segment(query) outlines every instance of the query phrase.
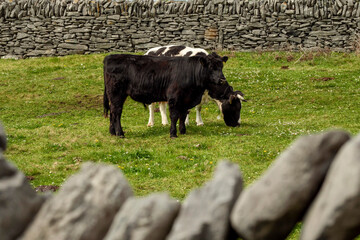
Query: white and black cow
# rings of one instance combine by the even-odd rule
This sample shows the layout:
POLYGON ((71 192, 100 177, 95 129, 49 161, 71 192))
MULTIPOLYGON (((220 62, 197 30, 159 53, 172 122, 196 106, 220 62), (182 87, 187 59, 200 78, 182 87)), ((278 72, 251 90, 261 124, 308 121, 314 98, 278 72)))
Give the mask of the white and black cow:
MULTIPOLYGON (((211 96, 230 98, 238 100, 236 93, 229 91, 225 94, 227 87, 227 82, 222 72, 223 62, 227 61, 228 57, 221 57, 215 53, 205 56, 183 57, 163 57, 145 56, 122 54, 117 54, 106 56, 104 60, 104 113, 106 117, 110 109, 110 124, 109 131, 113 135, 124 137, 124 133, 121 124, 121 116, 124 102, 128 96, 136 101, 148 104, 155 102, 167 101, 169 105, 171 123, 170 132, 170 137, 177 137, 176 123, 180 119, 179 128, 180 134, 185 134, 186 130, 185 124, 185 120, 188 110, 199 104, 206 88, 211 96)), ((230 126, 238 126, 238 122, 234 121, 233 116, 229 116, 228 122, 224 122, 230 126)), ((225 114, 232 114, 232 110, 228 113, 224 112, 224 121, 225 119, 225 114)))
MULTIPOLYGON (((157 56, 167 56, 171 57, 184 56, 207 56, 208 54, 206 50, 199 48, 193 48, 185 46, 173 45, 168 45, 170 46, 165 46, 152 48, 147 51, 144 55, 157 56)), ((204 124, 201 115, 201 111, 202 105, 207 103, 212 99, 208 95, 207 89, 203 95, 200 103, 195 107, 196 113, 196 120, 197 126, 201 126, 204 124)), ((166 113, 166 102, 159 102, 159 107, 161 115, 162 123, 163 125, 167 125, 168 121, 166 113)), ((149 120, 147 126, 154 126, 154 115, 155 103, 149 104, 149 120)), ((218 100, 214 99, 218 106, 222 113, 222 102, 218 100)), ((239 91, 238 95, 240 100, 245 101, 243 94, 239 91)), ((185 123, 187 126, 189 123, 189 113, 186 118, 185 123)), ((240 114, 238 121, 240 125, 241 120, 240 114)))

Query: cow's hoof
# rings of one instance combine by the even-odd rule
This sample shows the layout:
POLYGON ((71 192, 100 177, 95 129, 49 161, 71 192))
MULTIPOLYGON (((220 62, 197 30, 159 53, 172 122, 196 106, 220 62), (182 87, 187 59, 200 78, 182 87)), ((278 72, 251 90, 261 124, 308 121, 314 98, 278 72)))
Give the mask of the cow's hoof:
POLYGON ((197 126, 203 126, 205 124, 203 123, 197 123, 197 126))
POLYGON ((174 136, 170 136, 171 139, 175 139, 179 136, 175 135, 174 136))
POLYGON ((163 126, 167 126, 169 124, 167 123, 162 123, 163 126))
POLYGON ((121 138, 125 138, 125 136, 123 132, 121 133, 116 134, 117 137, 121 138))
POLYGON ((147 124, 147 127, 153 127, 155 125, 153 124, 149 124, 151 123, 147 124))

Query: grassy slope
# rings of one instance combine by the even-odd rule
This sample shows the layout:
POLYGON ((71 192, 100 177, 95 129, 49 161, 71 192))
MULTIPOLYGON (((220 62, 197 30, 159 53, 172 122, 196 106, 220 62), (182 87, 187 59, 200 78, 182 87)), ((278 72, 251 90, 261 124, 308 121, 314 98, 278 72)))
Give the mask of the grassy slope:
POLYGON ((227 128, 222 120, 217 120, 218 111, 215 103, 210 103, 203 107, 202 114, 205 126, 201 127, 195 126, 195 110, 191 114, 191 124, 187 129, 187 134, 174 140, 169 138, 169 127, 160 126, 160 114, 156 114, 155 127, 151 128, 146 127, 148 112, 141 104, 128 99, 125 105, 122 122, 125 132, 126 138, 121 140, 108 134, 108 120, 102 117, 102 99, 103 89, 102 62, 104 55, 73 56, 19 60, 0 60, 0 119, 7 130, 9 146, 5 156, 14 162, 26 175, 34 177, 32 185, 61 185, 67 177, 77 171, 81 162, 90 161, 112 163, 121 168, 138 196, 160 191, 168 191, 174 198, 182 199, 193 189, 200 186, 210 178, 216 164, 221 159, 229 159, 240 166, 246 185, 250 184, 262 174, 281 151, 288 147, 297 136, 336 128, 345 129, 354 135, 358 133, 360 128, 360 96, 359 92, 360 72, 360 59, 355 55, 332 53, 302 54, 301 53, 222 53, 231 56, 224 70, 225 75, 235 90, 242 90, 249 101, 243 104, 242 117, 242 124, 240 128, 227 128))

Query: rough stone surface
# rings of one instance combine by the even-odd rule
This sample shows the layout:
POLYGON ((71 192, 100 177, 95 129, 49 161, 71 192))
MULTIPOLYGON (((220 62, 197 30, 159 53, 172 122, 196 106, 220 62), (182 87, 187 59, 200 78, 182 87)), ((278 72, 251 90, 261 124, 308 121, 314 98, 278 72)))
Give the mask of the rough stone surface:
POLYGON ((9 240, 16 239, 26 228, 30 223, 42 205, 45 199, 37 195, 31 187, 23 174, 16 169, 13 165, 6 161, 0 150, 0 240, 9 240))
POLYGON ((230 213, 235 201, 242 190, 242 177, 237 165, 231 163, 227 161, 223 161, 218 165, 213 179, 210 181, 202 188, 192 191, 185 200, 181 208, 180 212, 168 237, 166 238, 169 240, 188 240, 205 239, 210 240, 231 239, 231 233, 229 217, 230 213))
POLYGON ((332 131, 324 134, 300 137, 292 146, 279 156, 273 164, 259 180, 245 190, 237 201, 231 215, 231 222, 237 233, 245 239, 250 239, 254 240, 261 239, 285 239, 295 225, 302 217, 305 211, 317 193, 320 186, 331 163, 338 150, 350 137, 347 133, 339 131, 332 131))
POLYGON ((312 204, 307 214, 302 228, 301 239, 306 240, 324 239, 335 240, 340 240, 353 239, 360 234, 360 134, 358 136, 345 144, 338 153, 331 166, 321 189, 321 190, 312 204))
POLYGON ((142 198, 132 198, 126 201, 124 205, 118 213, 115 218, 108 233, 105 238, 105 240, 123 239, 132 240, 144 240, 153 239, 160 240, 165 239, 171 228, 173 222, 180 208, 180 203, 175 200, 171 199, 168 195, 163 193, 164 194, 155 194, 142 198))
POLYGON ((67 180, 55 197, 46 202, 39 212, 34 221, 24 235, 23 240, 37 239, 78 240, 89 240, 102 239, 105 235, 115 215, 127 198, 133 195, 132 191, 127 181, 118 169, 112 166, 90 163, 85 163, 79 173, 74 175, 67 180))

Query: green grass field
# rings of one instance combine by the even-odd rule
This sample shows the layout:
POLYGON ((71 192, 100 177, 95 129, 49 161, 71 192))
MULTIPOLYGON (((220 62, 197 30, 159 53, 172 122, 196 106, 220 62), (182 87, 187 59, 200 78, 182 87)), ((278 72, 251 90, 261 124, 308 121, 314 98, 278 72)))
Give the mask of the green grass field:
MULTIPOLYGON (((35 187, 41 185, 61 185, 69 176, 77 171, 83 162, 89 161, 113 164, 123 171, 138 196, 160 191, 167 191, 172 197, 182 200, 191 190, 200 186, 210 179, 217 163, 222 159, 228 159, 238 164, 242 172, 245 185, 249 185, 263 173, 277 156, 299 136, 334 129, 343 129, 356 136, 360 131, 360 58, 355 54, 334 53, 330 52, 300 53, 272 52, 262 53, 243 53, 223 52, 219 54, 231 57, 223 69, 229 83, 237 90, 241 90, 249 102, 243 103, 241 127, 229 129, 222 120, 216 120, 219 113, 215 102, 203 106, 202 115, 205 125, 198 128, 195 123, 195 111, 191 112, 187 134, 175 139, 169 138, 169 126, 161 126, 160 112, 155 114, 155 127, 147 128, 148 112, 143 105, 128 98, 125 104, 122 120, 126 138, 122 139, 110 135, 108 131, 109 119, 104 119, 102 104, 103 85, 102 62, 105 54, 83 55, 16 60, 0 60, 0 119, 6 130, 8 137, 8 148, 5 155, 26 175, 34 178, 30 183, 35 187)), ((293 235, 298 236, 299 226, 293 235)))

